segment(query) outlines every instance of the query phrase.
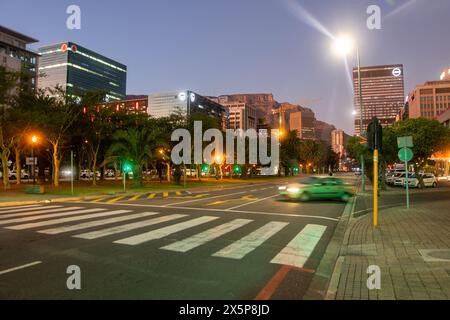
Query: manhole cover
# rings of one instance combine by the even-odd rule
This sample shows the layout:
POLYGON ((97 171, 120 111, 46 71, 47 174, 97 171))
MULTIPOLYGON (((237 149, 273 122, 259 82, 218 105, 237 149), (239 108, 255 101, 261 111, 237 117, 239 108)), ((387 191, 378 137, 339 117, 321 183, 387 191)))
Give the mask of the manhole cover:
POLYGON ((450 250, 446 249, 441 249, 443 250, 435 249, 427 250, 421 249, 423 250, 419 250, 419 251, 425 262, 450 262, 450 250))

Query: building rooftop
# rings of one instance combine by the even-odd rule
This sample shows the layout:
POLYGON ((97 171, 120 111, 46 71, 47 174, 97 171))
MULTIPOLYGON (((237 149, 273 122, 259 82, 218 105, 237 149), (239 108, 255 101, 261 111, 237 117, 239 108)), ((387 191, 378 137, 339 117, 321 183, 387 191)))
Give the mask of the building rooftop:
POLYGON ((27 44, 36 43, 40 40, 38 40, 33 38, 25 35, 18 32, 5 27, 1 25, 0 26, 0 32, 2 32, 8 34, 21 40, 27 43, 27 44))

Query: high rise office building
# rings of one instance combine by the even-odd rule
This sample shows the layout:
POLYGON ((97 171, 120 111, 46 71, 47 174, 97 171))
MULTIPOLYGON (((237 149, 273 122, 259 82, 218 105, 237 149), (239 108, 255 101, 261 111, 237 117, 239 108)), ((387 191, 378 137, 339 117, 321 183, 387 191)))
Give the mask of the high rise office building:
MULTIPOLYGON (((405 99, 404 92, 404 69, 402 64, 389 65, 361 67, 361 82, 363 109, 362 117, 363 119, 363 128, 362 132, 365 132, 373 117, 377 117, 380 121, 383 127, 391 126, 395 121, 400 109, 404 106, 405 99)), ((355 109, 355 134, 361 135, 360 120, 360 106, 359 83, 358 70, 354 67, 353 74, 355 109)))
POLYGON ((37 40, 13 30, 0 26, 0 66, 4 67, 7 71, 21 72, 27 76, 26 79, 28 85, 31 90, 35 90, 37 85, 37 72, 38 54, 27 49, 27 45, 38 42, 37 40))
POLYGON ((116 101, 125 99, 126 93, 126 87, 127 67, 120 63, 83 47, 72 42, 65 42, 58 44, 40 47, 39 72, 45 75, 39 82, 39 89, 53 88, 59 85, 67 90, 67 94, 75 97, 79 97, 83 94, 90 91, 104 91, 106 101, 116 101))

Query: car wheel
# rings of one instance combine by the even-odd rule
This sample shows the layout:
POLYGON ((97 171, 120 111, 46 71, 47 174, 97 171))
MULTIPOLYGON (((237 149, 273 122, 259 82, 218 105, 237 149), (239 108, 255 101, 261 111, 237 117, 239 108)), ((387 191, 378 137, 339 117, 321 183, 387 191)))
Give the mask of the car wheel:
POLYGON ((348 193, 344 193, 341 197, 341 199, 343 202, 347 202, 349 201, 351 197, 348 193))
POLYGON ((435 181, 432 186, 433 188, 437 188, 437 184, 435 181))
POLYGON ((310 200, 311 199, 311 195, 310 197, 309 193, 305 192, 300 196, 300 199, 302 202, 306 202, 310 200))

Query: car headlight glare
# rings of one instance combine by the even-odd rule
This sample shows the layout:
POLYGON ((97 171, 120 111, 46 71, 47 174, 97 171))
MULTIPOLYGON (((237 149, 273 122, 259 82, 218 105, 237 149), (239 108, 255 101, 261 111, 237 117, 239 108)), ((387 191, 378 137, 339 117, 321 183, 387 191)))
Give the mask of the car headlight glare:
POLYGON ((300 189, 298 188, 289 188, 286 190, 290 193, 296 193, 300 192, 300 189))

